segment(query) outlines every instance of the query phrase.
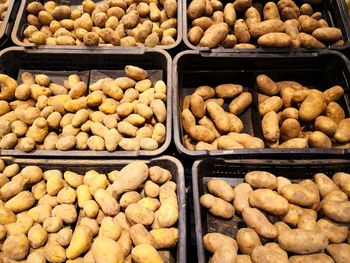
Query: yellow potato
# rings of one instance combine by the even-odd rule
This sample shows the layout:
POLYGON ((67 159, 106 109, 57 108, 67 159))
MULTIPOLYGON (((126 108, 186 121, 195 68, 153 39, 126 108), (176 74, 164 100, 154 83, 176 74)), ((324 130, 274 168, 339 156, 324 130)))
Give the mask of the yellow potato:
POLYGON ((274 262, 287 263, 289 262, 287 253, 282 250, 278 247, 279 248, 264 246, 261 245, 254 248, 251 255, 252 262, 266 263, 270 262, 274 262))
POLYGON ((249 228, 241 228, 237 233, 236 237, 239 249, 244 254, 251 255, 252 252, 254 248, 261 245, 261 243, 260 239, 258 235, 253 229, 249 228))
POLYGON ((235 210, 233 206, 229 203, 225 201, 224 200, 213 196, 209 194, 206 194, 200 197, 200 201, 201 205, 210 210, 209 211, 209 212, 216 216, 227 219, 231 218, 234 214, 235 210))
POLYGON ((255 208, 251 208, 247 207, 243 209, 242 215, 244 220, 248 227, 252 228, 253 229, 261 236, 267 238, 275 238, 278 236, 278 232, 276 228, 269 221, 262 212, 255 208))
POLYGON ((212 179, 208 181, 207 186, 210 193, 228 202, 232 202, 232 201, 234 198, 234 193, 233 189, 226 181, 218 179, 212 179))
POLYGON ((242 213, 243 209, 247 207, 250 207, 249 201, 249 197, 253 190, 249 184, 245 183, 242 183, 240 184, 234 188, 234 199, 233 204, 235 209, 240 213, 242 213))
POLYGON ((348 259, 350 255, 350 245, 348 244, 343 243, 341 244, 332 244, 328 245, 326 249, 327 251, 336 263, 345 263, 348 259))

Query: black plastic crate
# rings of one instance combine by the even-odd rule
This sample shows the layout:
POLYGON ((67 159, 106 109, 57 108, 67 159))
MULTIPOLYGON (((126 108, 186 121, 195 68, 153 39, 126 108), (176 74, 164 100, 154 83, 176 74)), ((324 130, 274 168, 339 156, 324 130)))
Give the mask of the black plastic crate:
POLYGON ((155 150, 151 151, 146 150, 134 151, 123 151, 119 150, 112 152, 105 151, 77 150, 68 151, 50 150, 38 150, 28 153, 23 152, 20 150, 0 150, 0 155, 36 157, 42 156, 59 157, 77 157, 84 158, 103 157, 107 158, 120 157, 137 157, 156 156, 165 152, 171 143, 172 127, 171 112, 172 104, 171 96, 172 92, 171 63, 171 57, 164 51, 160 49, 132 49, 117 53, 112 50, 104 50, 99 52, 86 50, 85 52, 75 50, 47 49, 26 49, 22 47, 11 47, 0 52, 0 72, 8 75, 17 80, 20 70, 39 72, 48 72, 52 75, 54 70, 58 78, 66 79, 71 71, 81 74, 86 78, 86 71, 90 74, 96 70, 103 71, 113 71, 117 73, 124 69, 126 65, 132 65, 140 67, 150 72, 156 72, 167 85, 167 100, 166 105, 167 109, 166 130, 166 139, 162 146, 155 150))
MULTIPOLYGON (((334 85, 341 85, 345 91, 344 97, 339 102, 343 107, 347 117, 350 117, 350 85, 350 61, 339 52, 325 50, 317 53, 263 54, 204 53, 197 51, 186 51, 177 55, 173 62, 173 103, 174 141, 179 152, 190 157, 220 156, 229 155, 239 158, 246 158, 263 157, 267 155, 272 155, 276 158, 291 157, 323 158, 327 156, 340 156, 350 153, 350 149, 319 149, 315 148, 301 149, 275 149, 271 148, 257 149, 244 149, 203 151, 189 151, 183 144, 183 131, 181 117, 181 106, 183 98, 187 95, 193 93, 196 87, 203 85, 215 86, 220 84, 229 83, 242 84, 245 90, 252 92, 253 102, 250 108, 240 116, 244 126, 243 132, 260 138, 264 140, 261 127, 261 118, 258 112, 257 98, 256 75, 264 73, 271 77, 274 81, 291 80, 298 81, 305 86, 313 86, 323 91, 334 85)), ((228 103, 223 107, 227 109, 228 103)))
MULTIPOLYGON (((348 14, 347 16, 347 11, 344 6, 343 0, 323 0, 320 4, 316 5, 312 5, 315 12, 322 12, 324 19, 328 22, 329 26, 338 27, 342 31, 343 39, 345 43, 343 47, 333 47, 327 48, 333 50, 344 51, 350 47, 350 28, 349 30, 350 22, 348 14)), ((286 48, 264 48, 260 47, 253 49, 245 49, 223 48, 219 48, 211 49, 207 47, 203 47, 195 46, 189 42, 187 33, 190 27, 190 22, 187 16, 187 8, 191 2, 191 0, 185 0, 183 4, 183 12, 182 10, 183 18, 183 38, 184 42, 188 48, 195 50, 218 52, 231 52, 238 53, 247 52, 251 53, 264 52, 298 52, 308 52, 317 50, 319 49, 312 49, 300 48, 296 49, 286 48)), ((231 1, 226 0, 222 0, 223 6, 231 1)), ((299 4, 303 1, 295 1, 299 4)))
POLYGON ((330 176, 337 172, 350 172, 350 161, 340 159, 332 160, 303 160, 299 161, 287 160, 235 160, 213 159, 208 159, 201 161, 196 161, 192 168, 192 175, 193 195, 197 249, 198 263, 208 262, 209 258, 209 253, 204 250, 203 237, 206 233, 218 232, 235 238, 239 229, 246 226, 241 216, 236 213, 231 220, 221 219, 210 214, 205 208, 200 205, 199 199, 203 194, 208 193, 207 183, 210 179, 217 178, 227 181, 231 186, 235 186, 244 181, 245 174, 251 171, 257 170, 270 172, 277 176, 282 176, 294 181, 299 181, 303 179, 312 179, 315 173, 324 173, 330 176))
POLYGON ((9 3, 9 7, 8 5, 6 16, 4 20, 5 21, 2 21, 0 28, 0 47, 3 47, 11 37, 11 33, 14 22, 16 15, 17 8, 19 4, 19 1, 14 0, 10 0, 9 3))
MULTIPOLYGON (((26 27, 27 23, 27 14, 26 8, 28 4, 34 1, 38 1, 44 4, 45 0, 12 0, 15 1, 21 2, 18 11, 11 36, 13 43, 18 46, 34 48, 34 47, 43 48, 55 49, 57 48, 61 49, 61 48, 77 50, 96 50, 94 49, 103 50, 108 50, 112 49, 117 53, 122 52, 126 49, 129 50, 133 48, 138 48, 137 46, 133 47, 110 46, 104 47, 102 46, 98 47, 76 46, 70 46, 72 45, 65 46, 61 45, 51 46, 41 45, 43 46, 37 46, 33 43, 23 43, 23 32, 26 27)), ((183 27, 182 22, 182 1, 180 0, 177 3, 177 36, 174 43, 170 45, 158 45, 157 47, 167 50, 171 50, 177 47, 181 43, 182 39, 182 31, 183 27)), ((70 6, 77 7, 81 4, 83 0, 55 0, 56 3, 70 6)), ((103 2, 106 0, 94 0, 95 3, 103 2)))
MULTIPOLYGON (((38 166, 44 170, 55 169, 61 170, 63 172, 68 170, 80 174, 84 174, 90 170, 95 170, 102 173, 108 173, 114 170, 119 170, 135 160, 77 160, 49 159, 31 159, 8 157, 0 157, 7 165, 17 163, 22 168, 29 165, 34 165, 38 166)), ((185 263, 187 250, 186 243, 186 200, 184 176, 184 170, 180 161, 173 157, 169 156, 161 156, 163 157, 151 159, 144 162, 150 167, 155 166, 159 166, 168 170, 169 170, 172 175, 172 181, 176 182, 177 186, 177 192, 179 208, 179 218, 177 223, 177 227, 179 231, 179 238, 176 247, 172 248, 170 251, 177 263, 185 263)))

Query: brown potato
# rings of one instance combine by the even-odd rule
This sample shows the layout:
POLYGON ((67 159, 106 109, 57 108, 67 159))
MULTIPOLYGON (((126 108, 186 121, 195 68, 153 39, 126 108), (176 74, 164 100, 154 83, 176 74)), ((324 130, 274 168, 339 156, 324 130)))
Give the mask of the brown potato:
POLYGON ((280 134, 282 141, 287 141, 287 140, 299 137, 300 132, 301 128, 299 122, 295 119, 291 118, 287 118, 289 119, 284 120, 281 126, 280 130, 280 134))
POLYGON ((334 182, 326 175, 322 173, 318 173, 314 175, 314 180, 318 188, 320 195, 322 198, 326 196, 330 193, 334 191, 339 190, 335 182, 334 182))
POLYGON ((305 48, 324 48, 326 47, 323 43, 319 41, 314 37, 313 36, 306 33, 300 32, 299 35, 301 43, 301 46, 305 48))
POLYGON ((191 2, 187 9, 187 16, 192 20, 196 19, 196 18, 200 17, 204 14, 206 7, 206 1, 204 0, 193 0, 195 1, 191 1, 191 2))
POLYGON ((199 94, 195 93, 191 96, 190 107, 190 108, 193 114, 196 118, 201 118, 204 116, 205 112, 204 105, 204 101, 202 97, 199 94))
POLYGON ((289 35, 285 33, 270 32, 259 37, 258 42, 259 45, 263 47, 278 48, 282 48, 289 47, 291 43, 291 39, 289 35))
POLYGON ((328 244, 328 240, 326 235, 322 232, 314 230, 293 229, 287 230, 281 233, 278 237, 280 247, 286 251, 298 254, 308 254, 317 252, 321 251, 326 248, 328 244))
POLYGON ((350 196, 350 182, 349 175, 348 173, 338 172, 334 174, 332 178, 333 182, 339 187, 339 189, 349 196, 350 196))
POLYGON ((249 31, 252 38, 258 38, 268 33, 277 32, 283 32, 284 30, 284 25, 282 21, 278 19, 273 19, 271 20, 266 20, 259 23, 253 24, 251 26, 249 31))
POLYGON ((204 34, 204 32, 202 28, 198 26, 194 26, 196 27, 192 27, 188 32, 188 34, 187 36, 190 43, 196 46, 197 45, 198 45, 200 41, 204 34))
POLYGON ((313 131, 308 138, 308 143, 310 147, 315 148, 332 148, 332 143, 328 136, 325 134, 319 131, 313 131))
POLYGON ((349 223, 350 221, 350 202, 348 201, 328 201, 322 203, 322 209, 325 215, 329 218, 337 222, 342 223, 349 223))
POLYGON ((338 124, 344 119, 345 119, 345 113, 341 106, 337 103, 335 102, 331 102, 327 105, 326 112, 326 116, 332 119, 338 124))
POLYGON ((207 184, 208 190, 210 193, 228 202, 232 202, 232 201, 234 198, 234 193, 233 189, 226 181, 218 179, 210 179, 207 184))
POLYGON ((276 228, 269 221, 262 212, 255 208, 244 208, 242 215, 245 222, 248 226, 249 227, 253 229, 261 236, 267 238, 275 238, 278 236, 278 232, 276 228))
POLYGON ((241 228, 237 233, 236 237, 238 245, 240 251, 244 254, 250 255, 255 247, 262 245, 259 237, 257 233, 253 229, 249 228, 241 228))
POLYGON ((337 85, 338 86, 334 86, 328 89, 323 92, 327 104, 331 102, 335 102, 339 100, 344 94, 344 90, 341 86, 337 85))
POLYGON ((315 119, 322 113, 324 104, 325 103, 323 94, 321 92, 317 91, 312 91, 306 98, 302 103, 299 109, 299 116, 301 120, 309 122, 315 119))
POLYGON ((323 28, 318 28, 312 32, 312 35, 317 39, 322 42, 335 42, 341 39, 342 35, 342 33, 340 29, 333 27, 321 27, 323 28))
POLYGON ((298 256, 300 255, 293 256, 289 258, 290 263, 302 263, 306 262, 325 263, 334 263, 334 262, 331 257, 323 253, 318 253, 314 254, 306 255, 298 256))
POLYGON ((271 111, 267 113, 266 113, 263 118, 261 123, 262 127, 263 134, 265 139, 270 142, 277 142, 280 136, 279 122, 278 117, 275 111, 271 111))
POLYGON ((197 141, 201 141, 209 143, 213 142, 216 138, 214 133, 209 129, 203 126, 197 125, 190 127, 188 133, 189 131, 189 136, 193 139, 197 141))
POLYGON ((269 189, 257 189, 250 194, 249 198, 249 202, 251 206, 257 208, 275 215, 282 215, 289 211, 289 204, 287 200, 288 199, 286 199, 275 192, 269 189))
POLYGON ((235 36, 236 36, 238 42, 241 43, 249 43, 250 41, 250 34, 247 26, 244 20, 243 19, 239 19, 235 22, 234 27, 234 31, 233 31, 235 36))
POLYGON ((344 242, 347 238, 348 232, 348 228, 345 226, 336 223, 327 218, 323 218, 317 221, 318 228, 322 229, 320 230, 326 234, 328 239, 329 239, 330 243, 340 243, 344 242))
POLYGON ((236 240, 230 237, 220 233, 209 233, 203 236, 203 240, 204 246, 206 250, 213 254, 222 247, 224 246, 228 246, 237 249, 238 247, 236 240))
POLYGON ((256 77, 256 84, 260 92, 266 95, 271 96, 277 95, 280 91, 279 87, 277 86, 275 82, 266 75, 262 74, 261 74, 256 77))
POLYGON ((231 27, 235 26, 236 20, 236 11, 233 3, 229 3, 225 5, 224 12, 224 19, 225 23, 226 23, 231 27))
POLYGON ((264 20, 279 19, 279 20, 281 19, 279 13, 279 11, 276 4, 273 2, 267 2, 264 7, 263 12, 263 14, 264 20))
POLYGON ((350 254, 350 245, 348 244, 343 243, 341 244, 332 244, 328 245, 326 249, 336 263, 345 263, 348 261, 350 254))
POLYGON ((200 41, 199 46, 204 47, 214 48, 218 46, 221 42, 225 40, 229 32, 228 29, 228 25, 225 23, 217 23, 219 24, 214 24, 211 26, 205 31, 203 36, 200 41))
POLYGON ((342 143, 346 143, 350 141, 350 118, 346 118, 346 119, 341 120, 338 125, 336 131, 334 135, 334 137, 338 142, 342 143))
POLYGON ((233 206, 229 203, 225 201, 210 194, 205 194, 200 197, 200 204, 206 208, 209 209, 209 212, 216 216, 227 219, 232 218, 235 212, 235 210, 233 206))
POLYGON ((315 130, 320 131, 329 136, 333 136, 336 131, 337 127, 337 126, 336 122, 332 119, 328 117, 324 116, 318 116, 315 121, 314 128, 315 130))
POLYGON ((243 209, 247 207, 250 207, 249 201, 249 197, 250 195, 253 191, 252 187, 248 184, 246 183, 242 183, 240 184, 234 188, 234 199, 233 204, 237 212, 242 213, 243 209))
POLYGON ((266 263, 271 262, 288 263, 288 257, 287 253, 282 250, 277 246, 277 248, 273 247, 268 247, 267 244, 264 246, 260 245, 260 246, 255 247, 251 255, 252 262, 266 263))

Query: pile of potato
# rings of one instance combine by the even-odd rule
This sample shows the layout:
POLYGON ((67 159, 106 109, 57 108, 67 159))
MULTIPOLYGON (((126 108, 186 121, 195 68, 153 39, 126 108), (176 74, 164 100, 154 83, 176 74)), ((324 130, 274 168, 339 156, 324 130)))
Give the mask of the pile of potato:
POLYGON ((242 122, 238 116, 244 112, 250 105, 252 101, 252 95, 248 92, 243 92, 243 86, 236 84, 221 84, 213 88, 209 86, 201 86, 197 88, 193 94, 185 97, 182 103, 182 124, 185 134, 183 140, 185 147, 190 150, 219 150, 232 149, 255 148, 264 148, 264 144, 262 140, 245 133, 241 133, 244 127, 242 122), (230 100, 229 109, 228 113, 222 108, 226 100, 230 100))
POLYGON ((144 162, 134 161, 127 165, 119 171, 114 170, 107 174, 93 170, 89 170, 83 175, 71 171, 49 170, 43 171, 39 166, 29 166, 21 167, 17 164, 6 165, 1 160, 0 165, 0 237, 1 241, 0 262, 26 262, 31 263, 52 262, 56 263, 63 262, 106 263, 111 262, 160 263, 174 260, 169 250, 177 244, 179 233, 176 227, 178 216, 177 185, 173 182, 171 173, 167 170, 158 166, 148 167, 144 162))
POLYGON ((165 124, 167 112, 165 103, 166 99, 166 84, 161 80, 154 83, 149 79, 147 71, 131 65, 125 67, 125 77, 101 79, 90 85, 88 95, 88 87, 76 74, 70 75, 63 85, 53 83, 47 75, 39 74, 34 76, 28 72, 24 72, 21 76, 23 84, 18 85, 15 80, 6 75, 0 74, 1 89, 0 96, 0 149, 19 149, 26 152, 34 150, 60 150, 65 151, 74 149, 100 151, 104 150, 113 151, 120 149, 129 151, 146 150, 155 150, 162 145, 166 137, 166 129, 165 124))
POLYGON ((328 46, 343 46, 342 33, 340 29, 328 25, 321 12, 315 12, 311 4, 318 4, 323 1, 307 1, 299 6, 292 0, 280 0, 276 3, 272 2, 263 3, 259 1, 253 3, 253 0, 236 0, 232 3, 230 2, 224 5, 220 0, 192 0, 188 6, 187 13, 189 27, 188 34, 188 39, 190 43, 196 46, 214 48, 242 48, 246 49, 255 48, 258 46, 272 48, 325 48, 328 46))
POLYGON ((4 21, 7 14, 7 10, 10 2, 10 0, 0 0, 0 23, 2 23, 4 21))
POLYGON ((275 82, 266 75, 257 75, 256 82, 259 92, 259 104, 258 108, 262 120, 261 124, 264 137, 268 143, 269 147, 276 148, 330 148, 334 147, 339 148, 350 148, 350 118, 346 118, 343 108, 337 102, 344 96, 344 89, 340 86, 334 86, 322 92, 316 89, 305 87, 298 82, 290 81, 285 81, 275 82))
POLYGON ((217 233, 209 233, 203 236, 204 245, 207 251, 213 255, 209 262, 214 263, 234 262, 241 263, 307 263, 311 262, 328 263, 348 263, 350 258, 350 236, 348 226, 350 219, 350 174, 339 172, 334 174, 332 179, 322 173, 314 174, 314 180, 308 179, 295 183, 284 177, 277 177, 269 172, 259 171, 252 171, 245 174, 245 183, 238 184, 233 188, 225 180, 217 179, 210 179, 207 184, 208 193, 200 196, 200 202, 212 215, 229 220, 238 212, 241 216, 247 227, 239 229, 235 237, 217 233))
POLYGON ((66 5, 59 5, 54 1, 46 1, 44 5, 38 1, 34 1, 28 4, 27 9, 28 14, 27 19, 28 26, 23 31, 24 42, 28 43, 32 42, 38 45, 77 45, 96 46, 100 45, 119 46, 130 46, 143 45, 147 47, 153 47, 157 45, 170 45, 174 43, 177 35, 177 0, 166 0, 147 2, 128 0, 107 0, 96 4, 91 0, 84 0, 79 8, 72 8, 66 5))

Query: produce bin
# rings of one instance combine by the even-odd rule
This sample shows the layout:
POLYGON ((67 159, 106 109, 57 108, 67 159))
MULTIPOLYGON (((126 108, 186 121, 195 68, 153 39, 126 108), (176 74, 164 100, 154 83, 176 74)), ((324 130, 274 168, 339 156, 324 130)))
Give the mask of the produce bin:
POLYGON ((2 47, 6 44, 7 40, 11 38, 11 32, 14 22, 16 15, 17 8, 19 4, 19 2, 15 0, 10 0, 5 19, 4 20, 1 24, 0 29, 0 47, 2 47))
POLYGON ((134 151, 116 151, 112 152, 104 151, 92 151, 88 150, 84 151, 75 150, 69 151, 47 150, 38 150, 28 153, 23 152, 19 150, 1 150, 0 155, 22 156, 71 157, 89 158, 98 157, 110 158, 115 157, 157 156, 165 152, 171 142, 172 126, 171 116, 172 100, 170 99, 172 82, 171 75, 171 58, 166 52, 160 49, 122 49, 116 54, 114 50, 89 51, 85 51, 53 49, 26 49, 22 47, 11 47, 0 52, 0 64, 1 72, 7 74, 15 79, 17 79, 21 70, 47 73, 51 76, 55 76, 56 80, 65 79, 72 72, 78 73, 83 76, 84 81, 88 81, 93 72, 100 71, 113 71, 113 75, 116 76, 124 69, 126 65, 133 65, 143 68, 153 75, 157 78, 163 79, 167 86, 167 118, 164 124, 166 127, 166 137, 165 141, 161 147, 155 150, 150 151, 146 150, 134 151))
MULTIPOLYGON (((63 172, 68 170, 80 174, 84 174, 90 170, 95 170, 102 173, 108 173, 114 170, 119 170, 128 164, 136 160, 83 160, 45 159, 32 159, 9 157, 0 157, 5 163, 7 165, 17 163, 22 169, 26 166, 33 165, 38 166, 44 170, 53 169, 57 169, 63 172)), ((179 218, 177 223, 177 227, 179 231, 179 238, 177 242, 177 246, 169 250, 177 263, 186 263, 186 202, 184 176, 184 170, 182 165, 179 160, 170 156, 161 156, 163 157, 151 159, 144 162, 150 167, 155 166, 159 166, 168 170, 169 170, 173 177, 172 179, 177 185, 177 192, 179 208, 179 218)))
MULTIPOLYGON (((17 0, 21 2, 20 5, 11 36, 12 40, 16 45, 26 47, 36 47, 35 43, 24 43, 22 34, 26 26, 27 22, 27 15, 26 6, 34 0, 17 0)), ((175 48, 181 43, 182 39, 182 27, 183 29, 182 20, 182 1, 177 1, 177 37, 174 44, 161 46, 160 44, 158 47, 166 50, 170 50, 175 48)), ((63 48, 67 49, 90 50, 96 49, 107 50, 112 49, 116 52, 123 52, 124 47, 117 46, 109 47, 97 47, 75 46, 38 46, 38 48, 48 48, 53 49, 65 47, 63 48)), ((82 4, 82 0, 59 0, 55 3, 62 4, 77 7, 82 4)), ((104 2, 106 0, 94 0, 95 4, 96 3, 104 2)), ((44 0, 40 0, 41 4, 45 2, 44 0)), ((129 49, 132 47, 125 47, 129 49)))
MULTIPOLYGON (((253 96, 253 102, 248 110, 240 116, 244 126, 244 132, 264 140, 261 127, 261 119, 257 107, 257 89, 255 81, 257 74, 268 74, 274 81, 291 80, 298 81, 305 86, 314 86, 321 90, 327 89, 334 85, 341 85, 345 90, 344 96, 339 102, 348 117, 350 113, 349 102, 350 64, 347 58, 339 52, 325 50, 316 53, 262 54, 255 53, 251 54, 225 53, 203 53, 199 51, 184 51, 175 57, 173 63, 173 104, 174 140, 177 148, 180 153, 190 157, 220 156, 227 155, 235 156, 235 158, 245 158, 253 156, 259 156, 264 157, 272 155, 277 158, 282 158, 288 156, 296 156, 310 158, 324 157, 328 155, 337 156, 349 154, 349 149, 319 149, 315 148, 301 149, 280 149, 276 148, 227 150, 203 151, 189 151, 183 144, 183 131, 181 117, 181 106, 182 100, 185 96, 193 93, 196 87, 203 85, 215 86, 220 84, 229 83, 242 84, 245 91, 250 91, 253 96)), ((227 110, 227 103, 223 108, 227 110)))
POLYGON ((270 172, 277 176, 282 176, 294 181, 313 178, 315 173, 323 173, 330 176, 337 172, 350 172, 350 163, 346 160, 341 159, 323 160, 302 160, 298 161, 292 160, 256 160, 252 159, 248 160, 235 160, 213 159, 207 159, 200 161, 196 161, 192 168, 193 199, 194 205, 195 224, 198 262, 202 263, 209 261, 209 253, 206 252, 203 243, 203 237, 206 233, 217 232, 227 235, 234 238, 239 229, 245 227, 242 217, 236 214, 231 220, 225 220, 211 215, 205 208, 200 205, 199 200, 200 196, 208 192, 206 185, 209 180, 214 178, 226 180, 231 186, 235 186, 244 181, 245 174, 251 171, 257 170, 270 172))
MULTIPOLYGON (((342 51, 348 49, 350 45, 350 41, 349 18, 347 12, 344 7, 341 1, 344 0, 323 0, 320 4, 316 5, 312 5, 315 12, 321 12, 323 16, 327 21, 330 26, 337 27, 341 30, 343 35, 343 39, 345 43, 343 47, 332 47, 328 49, 342 51)), ((316 49, 297 48, 299 49, 281 48, 267 48, 245 49, 236 49, 230 48, 226 49, 222 48, 216 48, 211 50, 207 47, 203 47, 195 46, 189 42, 187 33, 190 26, 189 21, 187 15, 187 8, 191 2, 191 0, 185 0, 183 4, 183 38, 184 42, 188 48, 195 50, 207 51, 216 52, 232 52, 236 53, 246 52, 250 53, 263 52, 267 52, 271 53, 276 52, 290 52, 297 51, 301 52, 312 51, 316 49)), ((224 5, 230 1, 223 1, 224 5)))

